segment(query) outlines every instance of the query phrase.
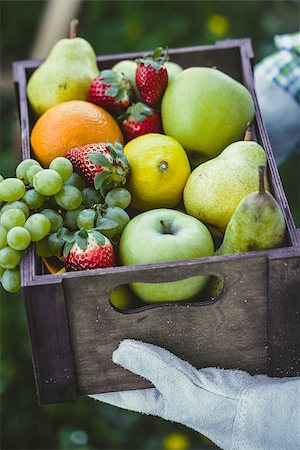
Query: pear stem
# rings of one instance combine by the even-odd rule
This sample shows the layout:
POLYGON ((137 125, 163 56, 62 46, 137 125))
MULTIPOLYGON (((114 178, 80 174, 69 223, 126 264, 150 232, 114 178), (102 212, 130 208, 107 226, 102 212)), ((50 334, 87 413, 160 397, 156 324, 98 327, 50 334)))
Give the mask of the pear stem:
POLYGON ((247 129, 244 136, 244 141, 252 141, 252 135, 250 122, 248 122, 247 125, 247 129))
POLYGON ((72 39, 77 37, 77 28, 79 23, 78 19, 73 19, 70 23, 69 39, 72 39))
POLYGON ((259 193, 260 195, 264 195, 265 193, 265 185, 264 181, 265 171, 265 167, 264 165, 260 165, 259 168, 259 193))

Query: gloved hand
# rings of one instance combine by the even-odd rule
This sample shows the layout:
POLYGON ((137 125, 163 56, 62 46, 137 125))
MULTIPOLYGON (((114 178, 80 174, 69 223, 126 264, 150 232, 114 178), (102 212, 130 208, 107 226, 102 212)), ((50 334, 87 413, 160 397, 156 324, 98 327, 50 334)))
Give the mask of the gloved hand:
POLYGON ((234 450, 300 450, 300 378, 270 378, 262 375, 252 376, 242 371, 207 368, 199 370, 160 347, 134 340, 124 340, 113 354, 113 362, 147 379, 153 384, 154 388, 90 395, 94 399, 129 410, 152 415, 183 424, 205 435, 223 449, 234 450))

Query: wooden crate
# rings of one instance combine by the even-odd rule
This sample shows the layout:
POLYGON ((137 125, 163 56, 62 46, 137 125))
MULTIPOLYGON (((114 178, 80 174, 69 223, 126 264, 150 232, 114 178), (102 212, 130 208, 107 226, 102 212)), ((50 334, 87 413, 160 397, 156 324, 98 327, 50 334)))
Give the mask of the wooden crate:
MULTIPOLYGON (((198 367, 213 366, 242 369, 252 373, 266 373, 272 376, 300 375, 299 311, 300 307, 300 238, 293 222, 258 105, 253 83, 252 63, 253 57, 251 42, 247 39, 220 42, 215 45, 174 49, 170 50, 171 59, 184 67, 195 66, 215 66, 246 86, 252 95, 255 104, 256 114, 253 127, 256 140, 265 148, 268 161, 268 175, 273 193, 282 208, 288 230, 285 247, 280 249, 224 256, 216 256, 185 261, 139 266, 119 267, 54 275, 39 274, 37 261, 32 248, 22 263, 22 283, 38 398, 41 403, 49 403, 75 400, 79 395, 120 390, 136 389, 150 386, 149 382, 115 365, 110 356, 123 338, 133 338, 162 346, 198 367), (224 280, 224 290, 217 299, 203 303, 176 303, 145 306, 129 313, 115 310, 109 301, 109 293, 116 286, 133 282, 157 282, 172 281, 203 274, 216 275, 224 280)), ((26 82, 33 71, 42 61, 31 60, 14 62, 13 71, 20 116, 23 158, 31 157, 30 134, 34 119, 29 109, 26 94, 26 82)), ((143 53, 98 57, 100 69, 108 68, 121 59, 133 59, 143 53)))

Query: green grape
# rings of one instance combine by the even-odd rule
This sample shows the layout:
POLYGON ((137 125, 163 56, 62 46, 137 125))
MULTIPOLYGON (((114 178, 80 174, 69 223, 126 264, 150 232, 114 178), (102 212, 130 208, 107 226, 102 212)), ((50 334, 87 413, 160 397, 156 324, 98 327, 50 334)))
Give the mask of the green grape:
POLYGON ((81 192, 86 186, 86 185, 84 181, 77 173, 73 172, 69 178, 65 183, 64 181, 64 185, 72 185, 79 189, 81 192))
POLYGON ((91 208, 95 205, 93 204, 100 204, 103 202, 103 198, 100 193, 91 187, 86 187, 82 192, 82 201, 83 205, 87 208, 91 208))
POLYGON ((7 231, 12 228, 16 226, 20 226, 20 227, 24 226, 26 219, 26 218, 23 212, 19 209, 13 208, 15 209, 9 209, 5 211, 1 214, 0 221, 0 223, 7 231))
POLYGON ((79 229, 81 228, 90 229, 94 228, 96 213, 96 211, 92 209, 83 209, 79 214, 77 220, 77 225, 79 229))
POLYGON ((73 231, 78 229, 77 223, 77 219, 79 214, 83 209, 84 211, 84 207, 82 204, 80 207, 74 210, 71 210, 67 211, 64 217, 64 224, 69 230, 73 231))
POLYGON ((4 271, 1 278, 1 282, 4 289, 8 292, 13 293, 19 291, 21 287, 21 282, 20 271, 19 267, 16 267, 12 269, 8 269, 4 271))
POLYGON ((21 255, 20 252, 8 246, 6 246, 0 250, 0 266, 5 269, 12 269, 19 265, 21 259, 21 255))
POLYGON ((48 168, 54 170, 59 173, 61 177, 63 182, 67 181, 70 177, 73 172, 73 166, 70 160, 66 158, 62 157, 55 157, 51 162, 48 168))
POLYGON ((57 233, 53 233, 49 235, 48 240, 48 245, 50 252, 51 250, 52 255, 59 257, 62 256, 63 251, 63 247, 65 243, 65 241, 60 238, 59 238, 57 233))
POLYGON ((57 194, 61 190, 62 186, 62 179, 60 175, 55 171, 51 169, 44 169, 36 174, 33 179, 33 185, 36 191, 45 196, 51 196, 57 194))
POLYGON ((0 266, 0 282, 2 277, 2 276, 5 270, 5 269, 0 266))
POLYGON ((105 203, 109 206, 117 206, 123 209, 127 208, 130 205, 131 201, 131 195, 129 191, 127 189, 123 188, 115 188, 110 191, 109 191, 105 197, 105 203))
POLYGON ((38 241, 42 239, 49 233, 51 228, 51 224, 48 218, 44 215, 40 213, 35 213, 28 218, 25 223, 25 228, 29 231, 31 238, 32 241, 34 242, 38 241))
MULTIPOLYGON (((117 228, 115 230, 115 234, 121 234, 123 230, 127 224, 130 220, 130 218, 126 211, 125 212, 122 208, 115 206, 113 207, 108 207, 105 212, 103 217, 107 219, 113 220, 119 224, 117 228)), ((106 234, 106 231, 112 231, 110 230, 103 230, 103 234, 106 234)))
POLYGON ((0 183, 0 200, 11 203, 22 198, 25 192, 25 187, 24 183, 20 180, 15 178, 7 178, 0 183))
POLYGON ((16 202, 8 203, 7 203, 2 207, 1 214, 5 211, 9 209, 15 209, 13 208, 20 209, 24 214, 26 219, 28 218, 29 214, 29 209, 27 205, 22 201, 14 201, 16 202))
POLYGON ((82 202, 82 195, 80 190, 75 187, 71 185, 64 185, 61 189, 55 196, 55 200, 58 205, 62 208, 66 210, 73 210, 78 209, 82 202))
POLYGON ((50 234, 51 233, 53 233, 59 230, 63 225, 63 219, 61 215, 56 211, 47 208, 41 211, 41 214, 45 215, 49 220, 51 224, 50 234))
POLYGON ((0 176, 0 181, 1 183, 4 179, 4 178, 1 174, 0 176))
POLYGON ((29 184, 29 181, 27 175, 28 168, 34 165, 39 166, 40 166, 39 162, 33 159, 25 159, 19 163, 16 169, 16 177, 21 180, 23 180, 25 184, 29 184))
POLYGON ((31 210, 35 210, 43 206, 44 203, 46 199, 46 197, 38 192, 34 189, 28 189, 22 199, 31 210))
POLYGON ((31 184, 33 183, 33 179, 36 174, 37 173, 43 170, 44 170, 41 166, 37 165, 33 165, 29 167, 26 174, 27 180, 28 178, 28 183, 31 184))
POLYGON ((0 249, 1 249, 6 246, 7 246, 7 231, 4 227, 0 225, 0 249))
POLYGON ((49 237, 47 234, 47 236, 40 240, 36 242, 36 246, 35 248, 38 256, 47 258, 53 256, 54 256, 49 247, 49 243, 48 242, 49 237))
POLYGON ((18 226, 17 226, 10 229, 7 234, 7 245, 16 250, 21 251, 25 250, 30 244, 31 240, 31 237, 29 232, 26 228, 18 226))

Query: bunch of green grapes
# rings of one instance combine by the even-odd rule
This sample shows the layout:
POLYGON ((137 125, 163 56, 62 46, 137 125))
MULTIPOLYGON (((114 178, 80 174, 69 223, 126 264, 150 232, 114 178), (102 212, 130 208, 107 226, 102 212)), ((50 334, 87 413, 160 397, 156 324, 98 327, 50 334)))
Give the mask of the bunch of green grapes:
POLYGON ((3 179, 0 175, 0 277, 3 288, 9 292, 17 292, 20 288, 20 262, 31 242, 36 243, 36 251, 39 256, 44 257, 55 256, 62 259, 64 242, 60 237, 60 229, 67 228, 70 232, 83 228, 89 229, 96 227, 103 217, 116 222, 116 227, 102 231, 108 237, 118 239, 130 218, 125 210, 131 202, 131 196, 128 190, 124 188, 115 188, 108 192, 104 198, 93 187, 86 187, 85 183, 80 176, 73 172, 73 165, 67 158, 57 157, 51 163, 48 169, 42 168, 38 161, 31 159, 24 160, 16 167, 16 178, 3 179))

